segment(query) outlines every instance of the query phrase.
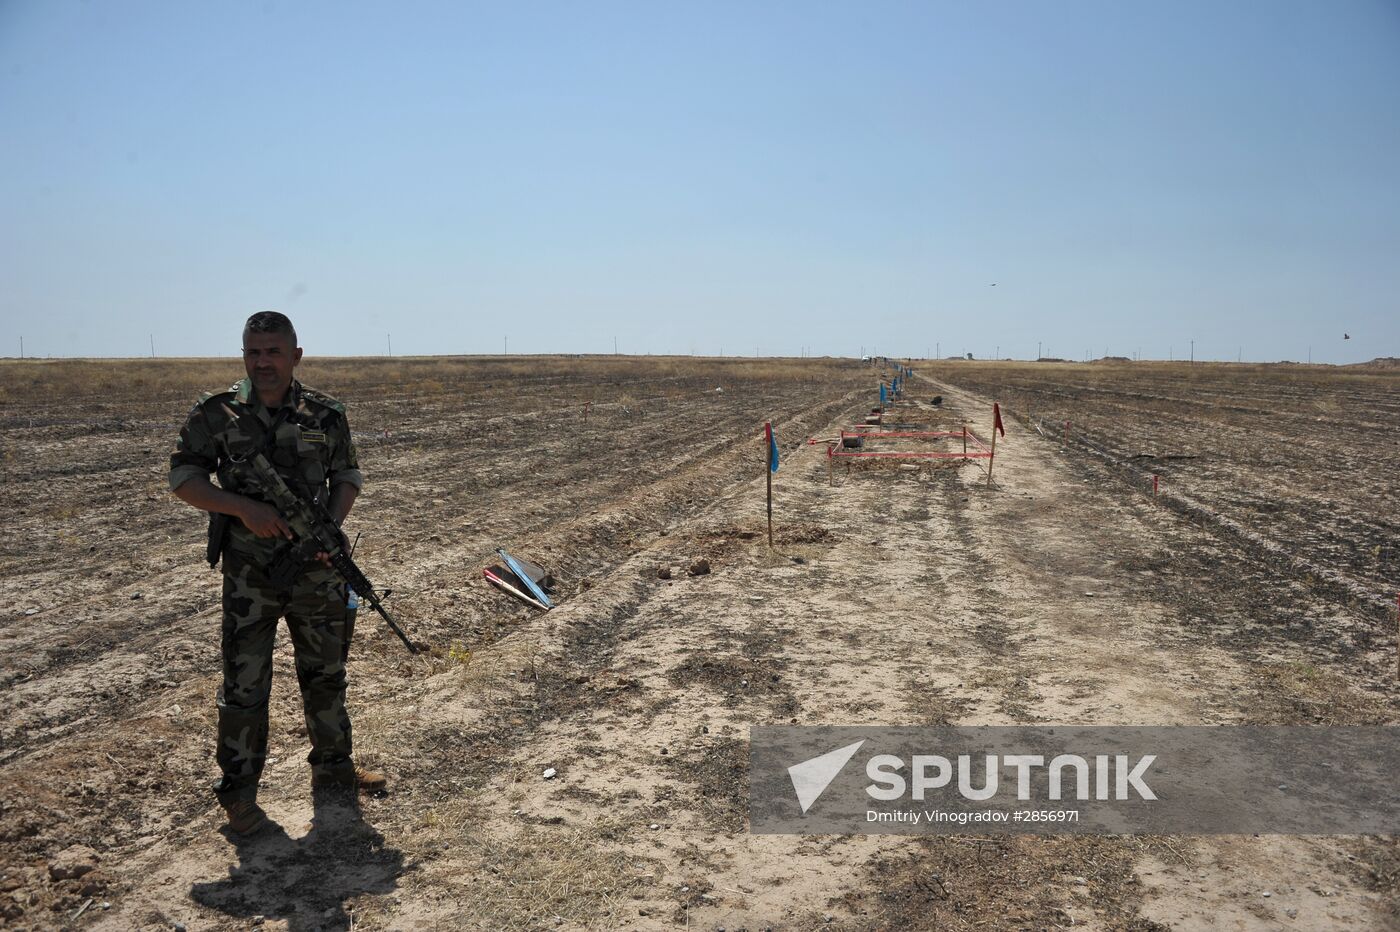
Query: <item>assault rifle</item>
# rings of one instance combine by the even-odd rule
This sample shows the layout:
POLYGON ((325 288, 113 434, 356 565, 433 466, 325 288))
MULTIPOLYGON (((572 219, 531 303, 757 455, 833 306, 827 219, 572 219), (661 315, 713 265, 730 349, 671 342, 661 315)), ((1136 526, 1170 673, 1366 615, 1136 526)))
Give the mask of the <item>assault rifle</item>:
MULTIPOLYGON (((370 581, 352 560, 344 547, 344 538, 337 524, 324 504, 314 500, 309 500, 293 491, 271 464, 256 443, 251 443, 249 452, 240 457, 234 456, 234 462, 250 467, 254 479, 291 527, 296 539, 275 558, 266 573, 275 588, 289 588, 317 553, 325 552, 331 565, 353 591, 379 614, 413 655, 420 651, 387 611, 370 581)), ((261 424, 249 415, 240 413, 225 405, 225 410, 251 438, 266 434, 261 424)))

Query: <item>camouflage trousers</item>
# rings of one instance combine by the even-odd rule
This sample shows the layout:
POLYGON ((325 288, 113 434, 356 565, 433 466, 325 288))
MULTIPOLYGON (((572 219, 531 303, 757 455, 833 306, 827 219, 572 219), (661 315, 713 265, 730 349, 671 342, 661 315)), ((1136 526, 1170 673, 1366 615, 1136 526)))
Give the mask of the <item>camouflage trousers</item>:
POLYGON ((354 618, 346 606, 345 590, 336 573, 317 564, 302 575, 290 590, 275 590, 257 567, 226 554, 223 593, 222 651, 223 683, 218 694, 218 739, 216 758, 223 775, 214 792, 223 800, 255 799, 266 757, 274 642, 278 620, 285 616, 292 643, 311 752, 308 757, 315 778, 343 778, 354 770, 351 761, 351 724, 345 707, 346 665, 354 618))

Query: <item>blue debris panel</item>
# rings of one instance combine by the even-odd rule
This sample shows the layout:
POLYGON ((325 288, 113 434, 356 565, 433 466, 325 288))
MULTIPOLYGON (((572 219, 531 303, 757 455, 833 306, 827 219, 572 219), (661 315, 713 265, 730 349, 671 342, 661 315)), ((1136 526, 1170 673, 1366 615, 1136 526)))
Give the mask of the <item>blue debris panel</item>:
POLYGON ((543 610, 548 610, 554 606, 547 592, 554 586, 554 579, 543 567, 526 560, 513 557, 502 548, 498 548, 497 553, 504 565, 493 565, 483 569, 483 576, 500 590, 526 603, 543 610))

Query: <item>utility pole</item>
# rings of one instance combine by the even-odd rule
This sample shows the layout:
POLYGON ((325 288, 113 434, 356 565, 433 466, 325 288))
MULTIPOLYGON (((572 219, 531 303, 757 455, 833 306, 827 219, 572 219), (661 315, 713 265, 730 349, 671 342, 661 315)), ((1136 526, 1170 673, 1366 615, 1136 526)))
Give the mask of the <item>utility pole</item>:
POLYGON ((1190 363, 1194 365, 1194 338, 1190 342, 1190 363))
POLYGON ((614 340, 614 355, 618 355, 618 349, 617 338, 615 335, 614 340))
POLYGON ((997 345, 994 355, 995 360, 999 361, 999 345, 997 345))
POLYGON ((935 344, 935 356, 936 358, 941 356, 941 344, 937 342, 935 344))
POLYGON ((1308 363, 1310 366, 1312 361, 1311 358, 1311 346, 1309 346, 1308 349, 1308 363))
POLYGON ((1042 342, 1038 341, 1037 348, 1037 360, 1042 357, 1042 342))
POLYGON ((25 353, 24 348, 23 337, 21 334, 19 338, 20 344, 20 358, 23 359, 25 358, 25 353))
POLYGON ((388 356, 392 357, 392 347, 391 334, 386 334, 386 340, 388 352, 388 356))
POLYGON ((503 336, 503 355, 508 355, 508 336, 503 336))
POLYGON ((150 346, 151 358, 155 358, 155 355, 153 339, 153 333, 150 336, 150 346))

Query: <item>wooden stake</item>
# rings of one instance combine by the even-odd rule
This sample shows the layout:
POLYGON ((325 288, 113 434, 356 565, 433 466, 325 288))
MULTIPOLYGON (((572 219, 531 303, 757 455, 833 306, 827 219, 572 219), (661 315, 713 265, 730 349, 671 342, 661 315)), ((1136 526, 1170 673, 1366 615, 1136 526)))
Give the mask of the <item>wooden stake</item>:
POLYGON ((962 451, 965 456, 967 452, 967 428, 965 423, 962 428, 962 451))
POLYGON ((828 448, 828 458, 827 456, 828 465, 829 485, 834 487, 834 448, 829 443, 828 448))
POLYGON ((995 451, 998 432, 994 427, 991 433, 991 449, 988 464, 988 476, 987 483, 990 487, 992 480, 992 473, 995 455, 995 451))

